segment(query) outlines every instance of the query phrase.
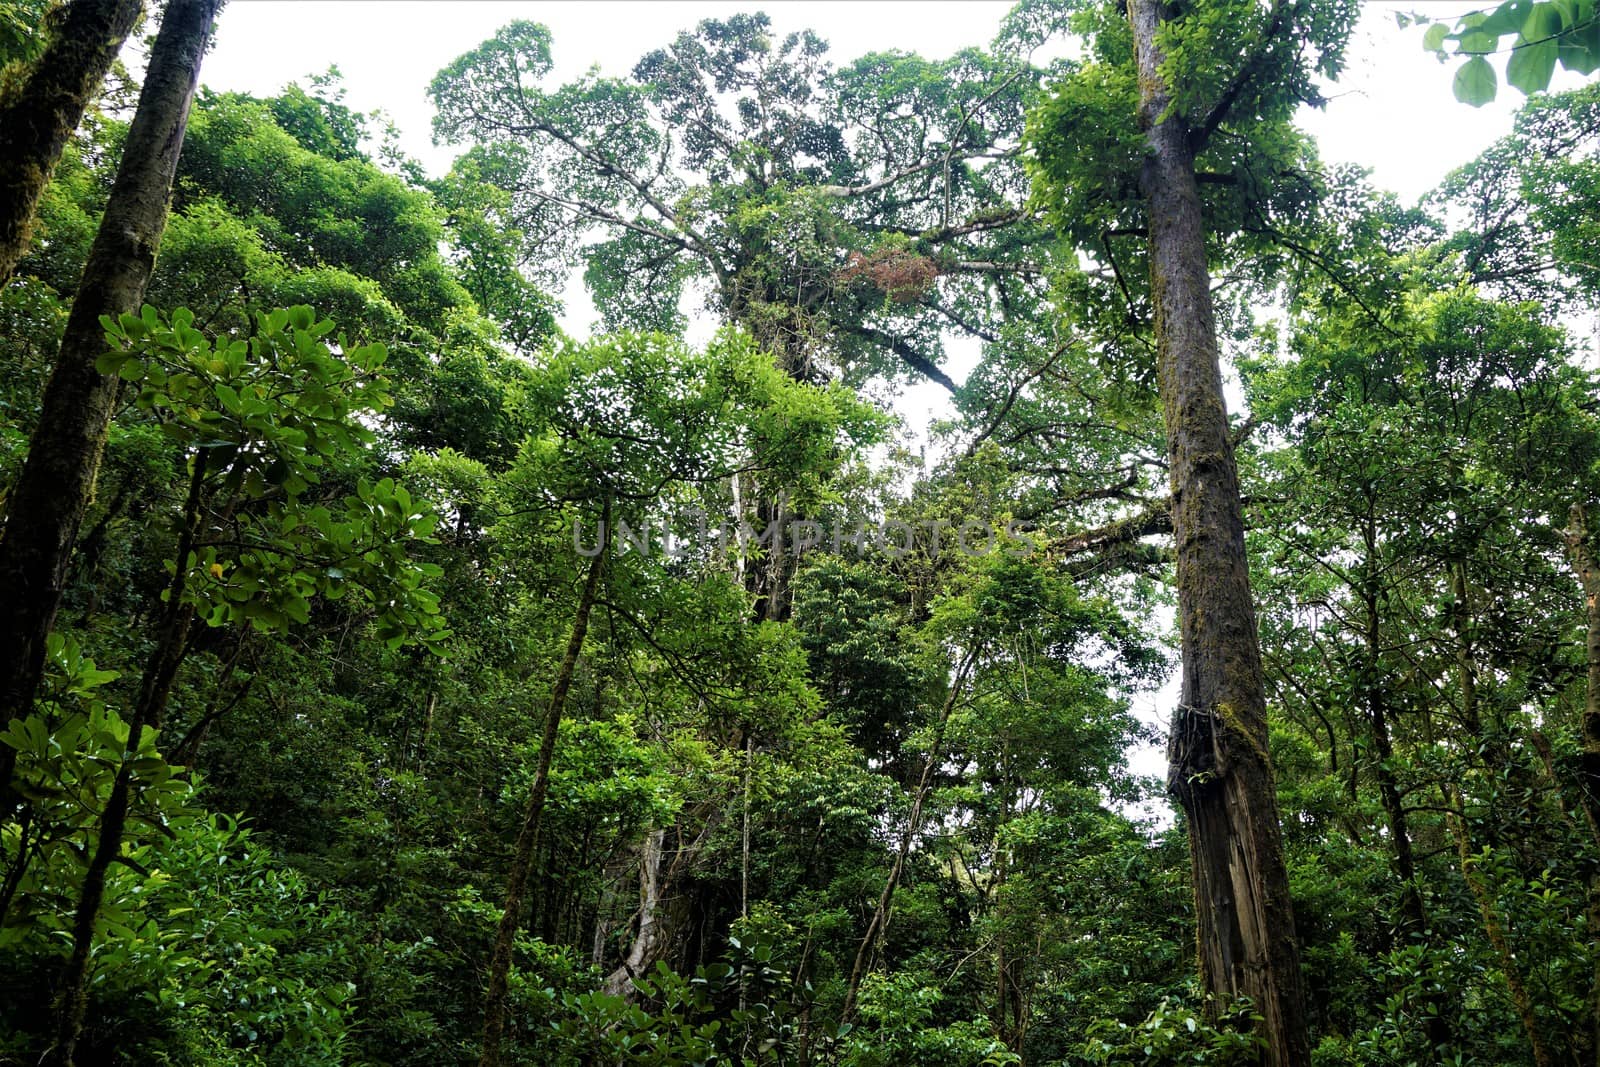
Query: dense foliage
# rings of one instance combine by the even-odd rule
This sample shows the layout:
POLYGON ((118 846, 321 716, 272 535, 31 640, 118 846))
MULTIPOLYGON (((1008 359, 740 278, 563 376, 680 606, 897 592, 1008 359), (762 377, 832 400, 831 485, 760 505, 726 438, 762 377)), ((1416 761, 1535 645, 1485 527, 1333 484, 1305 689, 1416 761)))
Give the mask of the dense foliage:
MULTIPOLYGON (((517 21, 436 76, 437 135, 463 148, 449 174, 431 178, 343 98, 335 71, 266 99, 200 90, 143 311, 105 318, 100 372, 122 382, 31 707, 0 730, 15 770, 0 798, 0 1064, 55 1056, 76 921, 91 921, 79 1063, 138 1064, 1259 1064, 1259 1005, 1215 996, 1197 974, 1188 820, 1166 793, 1207 784, 1135 775, 1130 755, 1164 739, 1175 647, 1170 466, 1159 362, 1135 45, 1122 4, 1024 0, 988 44, 936 61, 890 50, 836 65, 813 33, 777 37, 762 14, 707 20, 641 58, 630 77, 552 84, 549 31, 517 21), (954 403, 921 456, 910 449, 894 398, 906 379, 939 381, 954 403), (564 336, 554 293, 580 270, 602 318, 594 337, 564 336), (484 1022, 502 934, 503 1033, 484 1022), (947 352, 976 341, 978 365, 956 383, 947 352), (1040 67, 1021 57, 1066 37, 1071 58, 1040 67)), ((1412 205, 1322 163, 1293 117, 1338 75, 1353 4, 1198 0, 1168 14, 1160 35, 1176 111, 1188 116, 1221 344, 1245 403, 1232 422, 1269 707, 1267 740, 1302 976, 1314 1065, 1593 1064, 1600 1047, 1600 385, 1576 316, 1594 310, 1600 87, 1530 98, 1509 136, 1412 205)), ((67 144, 34 217, 31 249, 0 293, 0 518, 22 463, 128 127, 105 94, 67 144)), ((1592 70, 1593 3, 1511 4, 1428 35, 1471 58, 1520 32, 1510 82, 1534 90, 1555 62, 1592 70)), ((0 3, 5 93, 52 33, 47 3, 0 3)))

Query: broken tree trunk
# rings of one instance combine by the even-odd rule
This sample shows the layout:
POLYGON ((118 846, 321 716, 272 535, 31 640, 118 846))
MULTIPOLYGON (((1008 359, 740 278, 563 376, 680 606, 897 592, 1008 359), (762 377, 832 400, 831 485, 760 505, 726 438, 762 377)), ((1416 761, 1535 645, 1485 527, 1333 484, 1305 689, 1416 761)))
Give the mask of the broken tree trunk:
POLYGON ((1267 746, 1265 687, 1245 551, 1238 475, 1223 394, 1204 226, 1194 160, 1195 130, 1173 105, 1156 39, 1169 11, 1156 0, 1128 0, 1140 90, 1140 123, 1147 136, 1140 181, 1149 220, 1149 254, 1160 389, 1171 463, 1172 503, 1182 654, 1182 696, 1171 722, 1168 786, 1188 817, 1201 975, 1206 990, 1225 998, 1249 996, 1258 1014, 1268 1067, 1305 1067, 1310 1058, 1297 940, 1277 817, 1275 784, 1267 746))

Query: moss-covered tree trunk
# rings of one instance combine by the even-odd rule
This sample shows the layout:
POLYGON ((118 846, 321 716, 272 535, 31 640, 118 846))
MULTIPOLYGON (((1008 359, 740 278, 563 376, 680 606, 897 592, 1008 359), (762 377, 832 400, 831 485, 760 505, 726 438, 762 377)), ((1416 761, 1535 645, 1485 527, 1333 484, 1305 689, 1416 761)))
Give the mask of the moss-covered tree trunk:
POLYGON ((1156 0, 1129 0, 1140 88, 1140 121, 1148 139, 1140 186, 1148 208, 1151 276, 1159 361, 1159 384, 1169 446, 1182 656, 1182 693, 1169 740, 1169 788, 1184 810, 1189 825, 1201 976, 1206 990, 1228 997, 1249 995, 1260 1015, 1265 1062, 1273 1067, 1303 1067, 1310 1059, 1296 935, 1278 824, 1274 778, 1268 754, 1264 681, 1245 549, 1238 477, 1223 395, 1202 212, 1194 161, 1195 131, 1171 106, 1156 36, 1167 12, 1156 0))
MULTIPOLYGON (((98 372, 95 362, 106 347, 100 318, 139 308, 167 219, 170 192, 207 41, 221 0, 170 0, 152 51, 146 77, 107 204, 71 310, 26 461, 10 497, 0 555, 0 724, 28 713, 41 674, 46 640, 60 601, 66 565, 91 496, 117 391, 117 378, 98 372)), ((0 795, 8 791, 12 768, 11 750, 0 746, 0 795)))
POLYGON ((1580 503, 1571 506, 1569 526, 1565 532, 1574 570, 1579 580, 1585 601, 1586 697, 1580 725, 1580 763, 1584 801, 1593 821, 1600 826, 1600 566, 1589 544, 1589 531, 1584 507, 1580 503))
POLYGON ((70 0, 62 10, 44 51, 15 90, 0 101, 0 287, 7 283, 28 247, 36 205, 70 136, 81 120, 88 103, 104 79, 142 7, 142 0, 70 0))

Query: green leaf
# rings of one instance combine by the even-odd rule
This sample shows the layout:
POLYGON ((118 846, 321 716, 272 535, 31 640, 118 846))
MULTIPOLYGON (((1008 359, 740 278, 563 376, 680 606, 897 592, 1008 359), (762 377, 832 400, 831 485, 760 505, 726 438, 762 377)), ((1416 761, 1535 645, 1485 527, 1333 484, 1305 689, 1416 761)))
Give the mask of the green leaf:
POLYGON ((1600 18, 1591 17, 1587 22, 1562 37, 1559 43, 1559 60, 1564 69, 1586 76, 1600 68, 1600 18))
POLYGON ((1482 32, 1498 36, 1518 33, 1525 23, 1533 5, 1533 0, 1509 0, 1497 8, 1475 27, 1482 32))
POLYGON ((1455 75, 1453 86, 1454 94, 1459 101, 1474 107, 1480 107, 1493 101, 1497 94, 1498 79, 1493 67, 1481 56, 1476 56, 1462 65, 1455 75))
POLYGON ((1449 26, 1444 23, 1435 23, 1429 27, 1424 36, 1423 45, 1425 50, 1436 52, 1442 51, 1444 42, 1449 33, 1449 26))
POLYGON ((1542 2, 1535 3, 1521 26, 1522 44, 1535 45, 1560 34, 1563 28, 1563 19, 1557 4, 1542 2))
POLYGON ((1506 78, 1508 83, 1529 95, 1542 91, 1548 87, 1557 61, 1559 49, 1555 39, 1546 39, 1534 44, 1521 45, 1514 49, 1507 65, 1506 78))

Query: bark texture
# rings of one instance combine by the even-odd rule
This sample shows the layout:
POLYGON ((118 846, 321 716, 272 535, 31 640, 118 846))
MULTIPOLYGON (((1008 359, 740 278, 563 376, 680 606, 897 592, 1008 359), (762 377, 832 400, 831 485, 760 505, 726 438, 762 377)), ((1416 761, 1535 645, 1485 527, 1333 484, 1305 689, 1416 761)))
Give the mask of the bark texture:
POLYGON ((602 988, 607 994, 632 1000, 638 995, 633 983, 636 978, 647 977, 657 962, 668 959, 675 950, 685 959, 692 954, 685 950, 693 920, 691 881, 694 868, 726 816, 728 804, 721 799, 703 804, 680 817, 670 863, 663 866, 662 859, 667 854, 665 829, 650 832, 640 849, 640 906, 630 923, 635 932, 622 961, 608 975, 602 988), (693 839, 687 837, 686 827, 704 819, 693 839))
POLYGON ((1169 747, 1169 789, 1183 808, 1189 825, 1201 978, 1207 990, 1225 996, 1248 995, 1262 1017, 1263 1061, 1271 1067, 1304 1067, 1310 1060, 1298 949, 1277 817, 1275 785, 1268 752, 1264 680, 1244 545, 1241 498, 1222 387, 1201 206, 1194 166, 1195 130, 1171 108, 1155 37, 1167 13, 1156 0, 1129 0, 1140 88, 1140 121, 1148 140, 1140 182, 1149 214, 1150 272, 1158 349, 1160 390, 1171 461, 1172 505, 1183 663, 1181 705, 1174 711, 1169 747))
MULTIPOLYGON (((602 550, 592 558, 575 614, 569 642, 553 685, 524 822, 516 842, 504 906, 491 957, 480 1061, 481 1067, 497 1067, 501 1062, 507 1011, 508 982, 516 933, 520 925, 523 902, 537 849, 543 810, 548 792, 549 774, 561 719, 586 636, 603 569, 605 554, 602 550)), ((610 509, 608 501, 602 520, 601 530, 610 529, 610 509)))
POLYGON ((67 143, 140 13, 143 0, 70 0, 60 13, 45 49, 17 90, 0 103, 0 286, 6 285, 29 246, 34 215, 39 200, 67 143))
POLYGON ((1592 821, 1600 826, 1600 565, 1590 547, 1585 509, 1580 503, 1570 508, 1569 524, 1565 534, 1575 572, 1580 582, 1585 600, 1587 685, 1585 704, 1580 726, 1581 734, 1580 768, 1584 803, 1592 821))
MULTIPOLYGON (((95 364, 106 345, 99 317, 137 310, 150 277, 167 218, 170 193, 207 41, 221 0, 169 0, 114 183, 71 310, 24 467, 11 494, 0 553, 0 725, 29 713, 42 670, 45 646, 61 598, 66 566, 91 495, 117 391, 117 378, 100 373, 95 364)), ((0 794, 8 793, 13 761, 0 747, 0 794)))

